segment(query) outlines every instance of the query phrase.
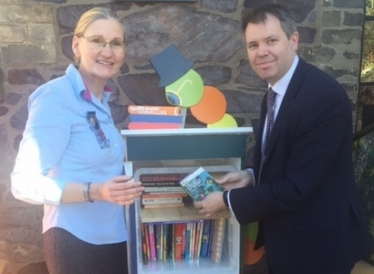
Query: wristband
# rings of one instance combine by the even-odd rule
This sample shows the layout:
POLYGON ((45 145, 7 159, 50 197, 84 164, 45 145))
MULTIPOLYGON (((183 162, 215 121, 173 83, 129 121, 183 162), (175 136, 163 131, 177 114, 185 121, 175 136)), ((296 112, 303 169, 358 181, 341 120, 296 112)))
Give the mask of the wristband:
POLYGON ((93 201, 90 196, 90 190, 91 182, 87 182, 83 184, 83 194, 85 201, 92 202, 93 202, 93 201))
POLYGON ((229 208, 228 197, 228 192, 226 189, 223 193, 223 198, 224 204, 225 204, 227 208, 229 208))

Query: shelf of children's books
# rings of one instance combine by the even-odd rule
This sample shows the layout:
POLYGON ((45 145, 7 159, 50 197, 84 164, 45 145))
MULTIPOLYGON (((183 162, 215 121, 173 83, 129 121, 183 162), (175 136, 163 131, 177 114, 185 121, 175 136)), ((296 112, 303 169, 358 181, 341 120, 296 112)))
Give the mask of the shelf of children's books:
POLYGON ((186 207, 174 208, 158 208, 146 209, 142 208, 140 211, 140 219, 142 223, 146 223, 169 222, 175 222, 196 220, 211 219, 226 218, 230 218, 231 214, 229 210, 225 210, 209 218, 205 218, 204 215, 198 213, 197 209, 191 206, 184 206, 186 207))

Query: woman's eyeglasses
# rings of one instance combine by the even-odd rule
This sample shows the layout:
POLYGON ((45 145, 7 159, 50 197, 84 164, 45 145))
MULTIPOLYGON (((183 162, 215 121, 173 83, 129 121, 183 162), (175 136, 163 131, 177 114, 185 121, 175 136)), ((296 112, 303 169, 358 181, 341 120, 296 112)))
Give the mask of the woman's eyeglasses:
POLYGON ((94 36, 86 37, 82 35, 78 37, 81 37, 86 39, 90 48, 94 50, 103 50, 106 46, 108 43, 110 48, 113 52, 122 53, 124 52, 125 45, 124 41, 119 39, 115 39, 109 42, 106 41, 103 37, 99 36, 94 36))

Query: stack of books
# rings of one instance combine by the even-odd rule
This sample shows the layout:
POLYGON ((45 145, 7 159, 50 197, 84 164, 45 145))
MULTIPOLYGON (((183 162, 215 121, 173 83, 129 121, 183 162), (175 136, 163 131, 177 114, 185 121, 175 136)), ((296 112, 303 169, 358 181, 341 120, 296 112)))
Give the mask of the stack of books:
POLYGON ((128 112, 129 114, 127 118, 128 122, 127 128, 130 129, 175 129, 184 127, 184 117, 181 113, 181 107, 175 106, 156 106, 128 105, 128 112))
POLYGON ((185 206, 185 200, 187 196, 185 192, 179 184, 180 180, 187 174, 172 173, 168 173, 162 174, 156 173, 158 174, 142 174, 139 176, 139 180, 144 188, 144 193, 142 194, 141 201, 143 208, 160 208, 181 207, 185 206))

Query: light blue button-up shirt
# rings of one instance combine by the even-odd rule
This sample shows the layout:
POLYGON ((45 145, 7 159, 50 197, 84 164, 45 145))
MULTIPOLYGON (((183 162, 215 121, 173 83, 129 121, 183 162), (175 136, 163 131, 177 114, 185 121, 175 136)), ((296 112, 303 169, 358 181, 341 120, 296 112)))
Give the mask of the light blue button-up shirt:
POLYGON ((44 204, 43 233, 52 227, 59 227, 65 229, 84 241, 94 244, 104 244, 120 242, 127 240, 124 216, 124 207, 105 201, 70 203, 59 204, 64 186, 68 182, 75 182, 79 183, 90 182, 104 182, 115 176, 123 174, 123 163, 125 152, 124 142, 114 124, 108 104, 110 92, 105 91, 101 102, 88 91, 78 71, 74 66, 70 65, 67 69, 65 75, 55 79, 41 86, 29 96, 29 116, 11 177, 12 181, 12 193, 18 199, 31 203, 44 204))

